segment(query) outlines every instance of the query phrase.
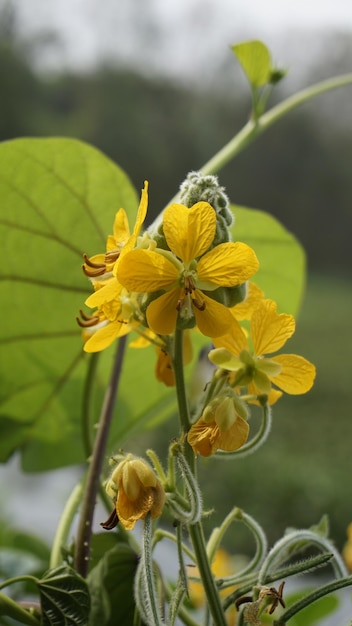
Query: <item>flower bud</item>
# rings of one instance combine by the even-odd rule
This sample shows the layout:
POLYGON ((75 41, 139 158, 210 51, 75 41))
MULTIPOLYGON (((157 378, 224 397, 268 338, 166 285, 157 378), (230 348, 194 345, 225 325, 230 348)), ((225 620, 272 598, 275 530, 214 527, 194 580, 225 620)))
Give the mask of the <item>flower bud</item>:
POLYGON ((133 529, 137 520, 144 519, 149 511, 153 519, 161 515, 165 499, 165 495, 164 488, 149 464, 142 459, 133 456, 132 454, 128 454, 126 458, 120 462, 114 470, 106 485, 106 490, 108 494, 115 502, 116 512, 119 520, 127 530, 133 529))

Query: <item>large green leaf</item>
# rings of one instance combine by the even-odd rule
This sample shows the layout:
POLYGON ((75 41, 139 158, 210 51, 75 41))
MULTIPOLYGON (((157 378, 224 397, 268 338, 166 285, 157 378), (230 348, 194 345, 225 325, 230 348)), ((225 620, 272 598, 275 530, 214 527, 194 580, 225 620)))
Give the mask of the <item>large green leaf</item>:
POLYGON ((280 311, 296 315, 299 310, 304 292, 306 275, 305 253, 302 247, 295 237, 274 217, 263 211, 236 206, 232 206, 235 217, 235 223, 232 230, 234 240, 242 241, 254 248, 260 263, 260 268, 252 280, 263 289, 265 296, 276 301, 280 311))
MULTIPOLYGON (((81 462, 84 458, 81 436, 82 391, 88 356, 83 354, 81 335, 74 318, 91 289, 81 270, 82 253, 94 254, 105 249, 106 237, 111 231, 116 210, 123 206, 133 222, 137 206, 138 198, 129 180, 119 167, 93 147, 72 139, 22 139, 0 144, 0 231, 3 260, 0 271, 2 320, 0 332, 1 355, 0 370, 0 396, 1 460, 6 460, 16 448, 22 448, 24 469, 40 470, 81 462)), ((149 381, 142 366, 151 351, 136 351, 129 360, 130 365, 124 368, 118 412, 117 431, 128 431, 146 410, 151 411, 160 393, 165 391, 150 372, 149 381), (130 393, 136 383, 141 394, 130 393)), ((111 350, 101 358, 100 386, 95 398, 96 421, 112 361, 111 350)))
POLYGON ((119 543, 115 548, 107 552, 88 576, 88 582, 91 598, 91 610, 89 626, 95 626, 99 624, 103 626, 113 626, 117 624, 121 626, 130 626, 133 622, 135 607, 133 589, 136 570, 138 562, 138 555, 126 544, 119 543))

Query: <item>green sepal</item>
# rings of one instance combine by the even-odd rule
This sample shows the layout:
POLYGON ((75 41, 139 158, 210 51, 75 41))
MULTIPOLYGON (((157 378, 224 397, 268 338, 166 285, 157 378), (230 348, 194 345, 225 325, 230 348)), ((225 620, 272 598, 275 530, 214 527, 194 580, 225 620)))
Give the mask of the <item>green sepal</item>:
POLYGON ((247 283, 243 283, 233 287, 220 287, 212 291, 203 290, 207 296, 229 308, 230 308, 242 302, 245 298, 247 294, 247 283))

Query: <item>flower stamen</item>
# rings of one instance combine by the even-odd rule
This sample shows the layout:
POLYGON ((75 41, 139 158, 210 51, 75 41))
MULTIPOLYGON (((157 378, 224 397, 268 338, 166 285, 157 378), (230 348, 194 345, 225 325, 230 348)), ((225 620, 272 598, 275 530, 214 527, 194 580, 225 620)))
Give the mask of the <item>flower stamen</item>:
POLYGON ((80 312, 81 319, 78 317, 76 317, 76 320, 79 325, 83 328, 87 328, 91 327, 95 325, 99 322, 99 317, 98 317, 94 315, 86 315, 81 309, 80 312))
POLYGON ((82 269, 84 273, 87 277, 92 278, 103 275, 106 271, 106 263, 97 263, 93 261, 88 257, 85 252, 83 255, 84 260, 84 264, 82 265, 82 269))
POLYGON ((201 302, 201 301, 195 298, 192 298, 192 302, 195 307, 200 311, 204 311, 206 307, 206 302, 204 301, 201 302))
POLYGON ((119 257, 121 253, 121 250, 117 249, 114 250, 106 252, 105 257, 106 264, 107 263, 112 263, 116 261, 119 257))

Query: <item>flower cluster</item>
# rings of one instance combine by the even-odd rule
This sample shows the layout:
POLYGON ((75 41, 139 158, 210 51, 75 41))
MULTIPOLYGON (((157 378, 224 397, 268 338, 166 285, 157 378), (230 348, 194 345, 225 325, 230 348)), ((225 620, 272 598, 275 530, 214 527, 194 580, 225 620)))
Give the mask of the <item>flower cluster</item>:
POLYGON ((89 316, 82 312, 80 324, 84 329, 85 351, 92 352, 104 349, 116 339, 135 329, 140 337, 130 345, 138 347, 154 344, 157 351, 156 377, 168 386, 174 385, 173 338, 176 332, 184 331, 183 365, 191 360, 189 331, 193 329, 209 338, 213 346, 208 356, 214 367, 212 381, 206 381, 208 390, 193 411, 193 418, 187 429, 187 440, 196 455, 209 456, 220 450, 231 453, 247 443, 249 432, 250 403, 273 404, 283 393, 302 394, 311 388, 315 375, 315 367, 301 356, 290 354, 276 354, 294 333, 295 321, 292 315, 277 312, 276 302, 264 297, 263 292, 250 280, 258 269, 259 263, 254 250, 244 243, 231 241, 229 206, 222 188, 217 188, 215 179, 193 173, 181 190, 186 204, 173 203, 164 211, 159 229, 152 229, 139 236, 147 211, 147 182, 143 189, 134 229, 130 231, 125 211, 121 208, 116 215, 113 234, 108 237, 105 254, 85 258, 83 269, 93 284, 94 292, 85 303, 96 310, 89 316), (215 208, 203 198, 214 198, 215 208))

